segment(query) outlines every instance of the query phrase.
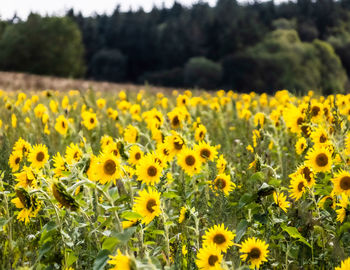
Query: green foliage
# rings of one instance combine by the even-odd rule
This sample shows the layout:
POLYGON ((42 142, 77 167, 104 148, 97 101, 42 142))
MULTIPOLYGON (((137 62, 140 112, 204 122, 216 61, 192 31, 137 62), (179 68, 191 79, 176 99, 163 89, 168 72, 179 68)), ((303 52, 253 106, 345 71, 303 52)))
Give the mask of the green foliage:
POLYGON ((76 24, 70 19, 66 17, 43 17, 32 13, 28 18, 26 22, 21 22, 9 25, 5 30, 0 41, 0 68, 4 70, 14 70, 40 74, 74 77, 82 76, 84 74, 83 53, 84 49, 81 40, 81 34, 76 24))
POLYGON ((184 73, 185 79, 185 84, 191 86, 201 88, 212 89, 220 82, 222 74, 222 69, 221 64, 216 63, 204 57, 194 57, 189 60, 186 64, 184 73))

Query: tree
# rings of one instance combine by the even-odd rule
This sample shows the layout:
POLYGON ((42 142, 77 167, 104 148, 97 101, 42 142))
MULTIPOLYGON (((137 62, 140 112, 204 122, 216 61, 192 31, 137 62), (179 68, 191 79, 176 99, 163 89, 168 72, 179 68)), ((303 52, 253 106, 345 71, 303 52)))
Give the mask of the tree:
POLYGON ((78 77, 84 75, 83 52, 84 52, 80 32, 76 24, 70 19, 66 17, 43 17, 31 13, 26 22, 21 22, 10 25, 6 28, 0 41, 0 68, 4 70, 21 71, 39 74, 53 75, 71 77, 78 77))

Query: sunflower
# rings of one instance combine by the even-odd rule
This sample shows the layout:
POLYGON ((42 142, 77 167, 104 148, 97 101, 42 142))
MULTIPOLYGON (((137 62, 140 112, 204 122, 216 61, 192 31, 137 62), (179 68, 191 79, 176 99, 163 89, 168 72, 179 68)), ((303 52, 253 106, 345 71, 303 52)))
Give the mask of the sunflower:
POLYGON ((173 131, 172 130, 172 135, 165 138, 165 143, 170 152, 171 155, 175 155, 182 151, 182 150, 185 146, 185 142, 184 140, 177 132, 173 131))
POLYGON ((120 151, 118 147, 118 143, 113 141, 103 147, 102 150, 103 153, 110 153, 114 155, 115 157, 120 158, 121 156, 120 151))
POLYGON ((229 247, 233 245, 233 240, 235 236, 236 235, 229 230, 228 230, 224 227, 224 224, 219 225, 215 225, 207 230, 204 236, 203 237, 203 245, 205 246, 210 245, 212 244, 216 246, 216 248, 225 253, 229 247))
POLYGON ((188 219, 189 215, 189 213, 190 213, 188 208, 184 206, 183 206, 180 211, 180 213, 179 217, 178 222, 181 223, 185 220, 188 219))
POLYGON ((198 154, 195 150, 187 148, 186 148, 181 151, 181 152, 178 157, 178 163, 181 167, 189 176, 193 176, 195 174, 200 172, 201 160, 198 154))
POLYGON ((129 150, 129 156, 128 163, 132 165, 137 165, 142 158, 143 157, 143 153, 139 146, 137 145, 133 145, 129 150))
POLYGON ((41 168, 45 165, 49 158, 47 146, 40 144, 38 145, 34 145, 32 149, 29 154, 28 159, 31 164, 32 167, 40 169, 41 168))
POLYGON ((307 183, 305 179, 302 175, 298 174, 293 177, 292 177, 290 185, 291 191, 291 197, 296 200, 296 201, 300 199, 304 192, 307 185, 307 183))
POLYGON ((117 250, 117 254, 115 256, 109 255, 110 261, 109 259, 108 264, 113 265, 115 266, 112 268, 109 269, 111 270, 129 270, 133 269, 132 264, 131 266, 132 262, 129 257, 130 256, 124 255, 122 254, 120 250, 120 249, 117 250))
POLYGON ((74 164, 80 160, 82 156, 83 152, 82 151, 77 144, 71 143, 66 149, 65 156, 66 162, 70 165, 74 164))
POLYGON ((147 155, 140 159, 138 166, 137 164, 136 169, 136 174, 138 178, 139 181, 148 185, 153 185, 159 182, 161 174, 162 174, 162 169, 161 165, 157 162, 155 160, 153 156, 151 155, 147 155))
POLYGON ((218 159, 217 160, 216 166, 219 173, 224 173, 227 167, 227 162, 223 155, 220 155, 218 159))
POLYGON ((332 180, 334 186, 333 190, 336 195, 338 194, 342 194, 343 193, 349 196, 350 194, 350 173, 343 170, 340 170, 334 177, 332 180))
POLYGON ((98 162, 98 164, 95 169, 96 171, 96 175, 99 180, 100 183, 103 184, 108 183, 112 181, 116 184, 116 180, 121 177, 122 174, 120 164, 120 160, 111 153, 103 153, 98 159, 97 164, 98 162))
POLYGON ((90 130, 94 129, 97 125, 98 121, 97 122, 96 114, 89 111, 84 111, 82 114, 83 121, 82 122, 85 127, 89 130, 90 130))
POLYGON ((20 166, 20 162, 21 162, 23 157, 22 152, 16 151, 14 152, 12 152, 9 158, 9 165, 12 170, 12 172, 15 172, 19 170, 20 166))
POLYGON ((250 263, 252 268, 257 267, 255 268, 259 268, 259 267, 262 263, 267 261, 267 256, 269 252, 267 243, 259 239, 252 237, 243 242, 239 252, 244 253, 240 256, 242 260, 247 261, 247 259, 250 263))
POLYGON ((255 114, 254 119, 254 126, 257 126, 255 127, 260 126, 262 128, 264 124, 265 120, 265 116, 264 113, 259 112, 255 114))
POLYGON ((218 174, 216 178, 214 180, 211 186, 212 190, 217 191, 221 191, 227 196, 229 195, 229 191, 230 193, 236 186, 231 180, 231 179, 230 175, 228 175, 221 173, 222 174, 218 174))
POLYGON ((341 266, 339 267, 335 267, 335 270, 349 270, 350 268, 350 257, 341 262, 341 266))
POLYGON ((320 127, 315 130, 316 131, 311 132, 311 134, 310 136, 315 145, 321 145, 326 144, 329 140, 329 136, 324 128, 320 127))
POLYGON ((200 158, 202 162, 205 162, 209 160, 212 161, 217 157, 217 152, 216 148, 205 142, 202 141, 198 143, 200 144, 194 146, 194 150, 196 151, 200 158))
POLYGON ((344 194, 342 194, 339 203, 336 205, 341 207, 340 209, 336 210, 337 216, 337 221, 340 221, 342 223, 345 219, 348 211, 347 209, 349 204, 349 200, 348 195, 344 194))
POLYGON ((285 212, 287 212, 287 208, 291 207, 290 206, 290 204, 286 199, 288 198, 283 193, 279 193, 275 192, 274 191, 273 196, 275 204, 279 207, 285 212))
POLYGON ((307 158, 306 165, 312 168, 314 172, 329 172, 331 169, 332 163, 332 159, 331 154, 328 148, 321 146, 323 147, 317 147, 308 151, 306 158, 306 160, 307 158))
POLYGON ((305 138, 304 137, 300 137, 296 143, 295 146, 296 153, 299 155, 301 155, 307 147, 307 142, 305 138))
POLYGON ((302 131, 301 128, 303 124, 305 121, 305 116, 298 108, 293 105, 284 110, 283 115, 286 125, 290 130, 293 133, 299 133, 302 131))
POLYGON ((22 156, 27 156, 31 149, 31 147, 30 143, 26 141, 21 138, 19 138, 16 142, 13 148, 13 151, 18 152, 20 152, 24 155, 22 156))
POLYGON ((103 135, 105 136, 102 136, 100 140, 101 148, 103 149, 109 146, 113 143, 113 139, 112 137, 108 135, 103 135))
POLYGON ((54 182, 52 185, 52 193, 55 198, 60 204, 61 206, 69 209, 73 211, 74 211, 78 210, 79 206, 75 199, 69 194, 64 186, 59 182, 54 182))
POLYGON ((350 132, 348 132, 345 139, 345 153, 348 155, 350 155, 350 132))
POLYGON ((30 196, 28 192, 24 189, 22 188, 18 188, 20 189, 16 189, 16 192, 17 198, 12 199, 11 202, 15 204, 17 208, 22 209, 17 215, 17 219, 28 224, 31 217, 35 217, 40 209, 41 207, 41 203, 35 195, 30 196))
POLYGON ((137 128, 131 125, 128 125, 126 129, 124 131, 124 140, 129 143, 134 143, 138 140, 139 134, 139 132, 137 128))
POLYGON ((172 111, 168 112, 167 116, 168 116, 171 126, 172 129, 182 128, 182 124, 184 120, 184 117, 180 110, 177 108, 176 108, 172 111))
POLYGON ((156 152, 159 157, 163 160, 165 161, 163 162, 168 162, 172 161, 175 155, 175 153, 170 151, 167 144, 165 143, 160 143, 162 144, 158 144, 157 147, 156 152))
POLYGON ((56 119, 55 130, 62 135, 66 135, 66 134, 68 130, 68 120, 62 115, 61 115, 56 119))
POLYGON ((133 210, 142 216, 142 218, 141 222, 147 225, 148 224, 157 216, 161 215, 160 200, 160 194, 158 191, 150 189, 149 187, 147 192, 147 190, 143 190, 139 192, 139 196, 134 199, 135 203, 133 209, 133 210))
POLYGON ((220 251, 214 244, 208 246, 204 246, 198 251, 197 256, 196 264, 200 270, 222 270, 221 263, 223 257, 220 251))
POLYGON ((311 188, 314 186, 315 182, 314 174, 312 170, 309 166, 303 165, 302 165, 297 168, 296 172, 293 173, 289 175, 289 176, 293 178, 294 177, 299 174, 306 180, 307 184, 308 187, 311 188))
POLYGON ((53 157, 54 167, 54 172, 57 177, 63 176, 62 172, 65 171, 67 171, 65 159, 63 158, 59 152, 57 152, 57 154, 53 157))
POLYGON ((201 124, 199 124, 197 128, 195 130, 195 139, 196 141, 200 141, 204 140, 205 136, 207 132, 207 130, 205 126, 201 124))
POLYGON ((311 103, 310 108, 311 121, 314 122, 320 122, 318 121, 322 120, 323 112, 323 105, 320 103, 316 101, 315 101, 311 103))
POLYGON ((18 185, 17 183, 16 187, 22 187, 24 188, 31 187, 35 188, 37 186, 35 173, 34 172, 32 168, 25 166, 24 166, 21 172, 14 174, 15 178, 16 176, 16 181, 18 181, 18 185))

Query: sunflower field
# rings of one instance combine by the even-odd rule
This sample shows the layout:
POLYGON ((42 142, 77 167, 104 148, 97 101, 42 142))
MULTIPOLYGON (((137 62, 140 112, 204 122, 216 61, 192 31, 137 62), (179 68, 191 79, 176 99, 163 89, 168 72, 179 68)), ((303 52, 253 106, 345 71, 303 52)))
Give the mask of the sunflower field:
POLYGON ((350 95, 320 96, 310 90, 306 96, 295 96, 285 90, 276 92, 274 96, 253 93, 183 91, 153 93, 141 91, 72 91, 0 92, 0 269, 114 269, 118 270, 165 269, 350 269, 350 95))

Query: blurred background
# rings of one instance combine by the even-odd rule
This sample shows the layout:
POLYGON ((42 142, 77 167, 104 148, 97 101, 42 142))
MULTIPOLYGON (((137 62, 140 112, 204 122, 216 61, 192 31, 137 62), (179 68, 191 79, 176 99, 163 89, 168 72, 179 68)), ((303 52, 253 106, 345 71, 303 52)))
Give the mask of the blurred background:
POLYGON ((344 92, 349 88, 350 66, 350 0, 327 0, 267 1, 241 1, 229 0, 207 1, 157 1, 147 0, 123 1, 103 0, 91 2, 79 0, 70 1, 14 0, 0 5, 0 70, 123 83, 144 84, 182 88, 222 89, 240 91, 272 92, 279 89, 287 89, 297 94, 312 89, 327 94, 335 92, 344 92))

